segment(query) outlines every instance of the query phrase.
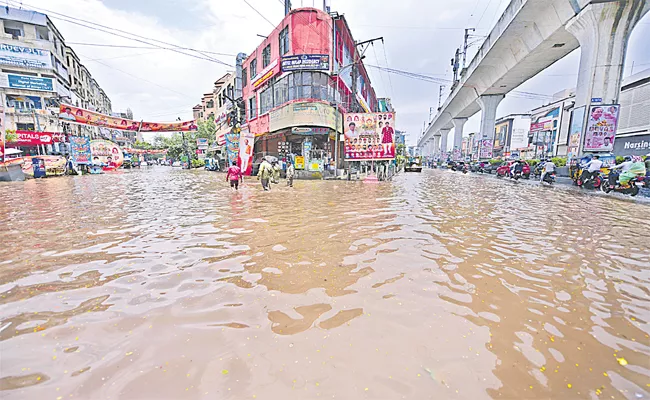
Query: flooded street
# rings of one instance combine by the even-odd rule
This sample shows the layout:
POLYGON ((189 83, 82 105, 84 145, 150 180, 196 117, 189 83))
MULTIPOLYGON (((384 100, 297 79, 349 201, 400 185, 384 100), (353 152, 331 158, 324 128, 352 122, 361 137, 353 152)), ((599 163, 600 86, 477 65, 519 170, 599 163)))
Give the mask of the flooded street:
POLYGON ((506 399, 650 398, 650 255, 649 206, 601 196, 591 196, 556 187, 538 187, 437 170, 397 176, 392 182, 368 184, 357 182, 297 181, 291 190, 282 182, 266 194, 253 177, 236 193, 231 192, 222 174, 155 167, 103 175, 49 179, 0 185, 0 225, 4 228, 0 250, 0 398, 11 399, 506 399))

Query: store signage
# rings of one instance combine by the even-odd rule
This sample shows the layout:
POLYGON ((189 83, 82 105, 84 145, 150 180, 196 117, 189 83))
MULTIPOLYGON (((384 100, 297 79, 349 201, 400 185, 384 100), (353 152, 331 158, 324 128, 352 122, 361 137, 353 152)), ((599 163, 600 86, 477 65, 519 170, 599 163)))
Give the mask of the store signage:
POLYGON ((263 70, 253 78, 252 82, 253 88, 257 89, 275 75, 276 71, 274 70, 278 63, 277 59, 270 64, 263 70))
POLYGON ((16 74, 10 74, 2 73, 0 76, 0 87, 1 87, 39 91, 43 91, 54 92, 54 84, 53 79, 49 78, 29 76, 16 74))
POLYGON ((91 164, 92 160, 90 144, 90 138, 82 136, 71 136, 69 137, 71 149, 71 157, 74 163, 80 165, 87 165, 91 164))
POLYGON ((648 154, 650 151, 650 135, 637 135, 639 136, 617 137, 614 146, 614 154, 619 155, 633 155, 642 156, 648 154))
POLYGON ((52 58, 50 52, 46 50, 19 46, 7 44, 0 44, 0 64, 28 68, 53 69, 52 64, 52 58))
MULTIPOLYGON (((270 112, 269 115, 269 131, 273 132, 291 127, 300 126, 323 127, 334 129, 336 125, 337 120, 334 108, 328 104, 305 102, 303 103, 295 103, 286 105, 270 112)), ((339 118, 339 127, 343 119, 339 118)))
POLYGON ((329 55, 315 54, 305 54, 301 55, 294 55, 282 57, 281 67, 283 72, 311 70, 320 70, 329 71, 330 67, 329 59, 329 55))
POLYGON ((297 156, 295 157, 294 166, 296 170, 304 170, 305 168, 305 160, 304 156, 297 156))
POLYGON ((330 132, 329 128, 321 128, 315 127, 311 128, 299 127, 296 127, 292 128, 291 133, 297 135, 308 135, 327 134, 330 132))
POLYGON ((207 138, 198 138, 197 141, 197 145, 198 149, 207 149, 209 145, 208 140, 207 138))
POLYGON ((603 101, 603 99, 601 98, 592 98, 591 101, 593 103, 602 103, 603 101))
POLYGON ((545 124, 543 123, 532 123, 530 127, 530 132, 536 132, 543 131, 545 126, 545 124))
POLYGON ((8 142, 13 145, 22 146, 28 146, 45 145, 52 144, 56 142, 64 142, 65 138, 64 134, 60 133, 50 132, 42 132, 22 131, 18 130, 20 131, 16 131, 17 140, 14 142, 8 142))

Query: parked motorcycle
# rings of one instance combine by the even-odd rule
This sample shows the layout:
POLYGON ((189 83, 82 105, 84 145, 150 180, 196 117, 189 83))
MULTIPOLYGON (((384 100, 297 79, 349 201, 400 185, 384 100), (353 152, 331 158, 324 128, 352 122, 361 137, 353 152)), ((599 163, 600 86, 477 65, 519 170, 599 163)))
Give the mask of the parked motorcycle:
POLYGON ((629 194, 633 197, 638 195, 640 188, 644 186, 645 184, 646 177, 642 176, 637 176, 630 180, 628 185, 622 187, 618 181, 614 187, 610 186, 606 179, 601 186, 601 190, 605 193, 609 193, 612 191, 625 194, 629 194))
POLYGON ((551 185, 555 182, 556 176, 555 172, 553 172, 545 175, 543 181, 541 181, 547 183, 550 185, 551 185))

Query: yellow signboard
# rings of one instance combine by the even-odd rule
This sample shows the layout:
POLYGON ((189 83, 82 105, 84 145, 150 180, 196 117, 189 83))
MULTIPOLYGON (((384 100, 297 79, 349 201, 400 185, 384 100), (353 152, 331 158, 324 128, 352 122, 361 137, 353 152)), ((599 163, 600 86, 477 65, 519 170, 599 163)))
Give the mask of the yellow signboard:
POLYGON ((296 156, 295 159, 295 169, 298 170, 304 170, 305 168, 305 161, 304 156, 296 156))
MULTIPOLYGON (((302 102, 300 103, 293 103, 272 111, 269 114, 269 131, 272 132, 291 127, 307 126, 308 127, 324 127, 334 129, 337 121, 335 108, 327 104, 311 102, 302 102)), ((339 116, 339 128, 342 123, 342 118, 339 116)))

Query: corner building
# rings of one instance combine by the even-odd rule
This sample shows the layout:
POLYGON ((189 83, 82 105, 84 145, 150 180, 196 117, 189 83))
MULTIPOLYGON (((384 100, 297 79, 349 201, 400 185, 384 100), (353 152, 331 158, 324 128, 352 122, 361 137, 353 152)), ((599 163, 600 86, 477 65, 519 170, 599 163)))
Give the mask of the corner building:
MULTIPOLYGON (((291 11, 258 47, 244 61, 242 67, 242 97, 244 101, 248 128, 255 136, 254 159, 256 163, 265 155, 282 156, 289 154, 304 157, 304 169, 311 172, 328 170, 333 166, 336 132, 342 133, 343 112, 375 112, 378 108, 377 98, 359 54, 345 18, 335 14, 331 15, 315 8, 300 8, 291 11), (358 75, 356 96, 352 96, 353 66, 355 58, 358 75)), ((343 157, 343 143, 339 140, 339 167, 343 157)), ((296 169, 302 169, 302 165, 296 164, 296 169)))

